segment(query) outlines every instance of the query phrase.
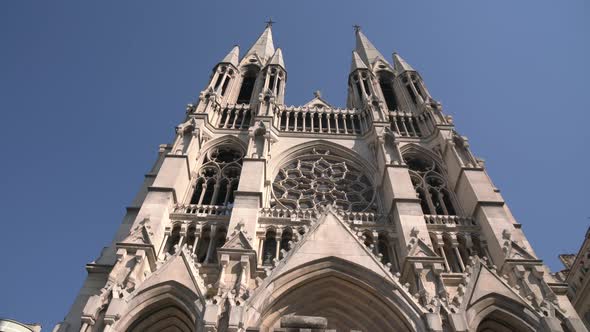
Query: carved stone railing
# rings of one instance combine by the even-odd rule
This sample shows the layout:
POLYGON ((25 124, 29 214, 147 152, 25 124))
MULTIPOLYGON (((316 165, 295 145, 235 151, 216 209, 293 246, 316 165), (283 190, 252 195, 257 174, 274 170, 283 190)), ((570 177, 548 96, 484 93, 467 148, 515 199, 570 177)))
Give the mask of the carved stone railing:
POLYGON ((378 223, 382 221, 382 215, 372 212, 357 212, 339 211, 339 215, 346 221, 353 224, 358 225, 369 224, 373 224, 378 223))
MULTIPOLYGON (((291 209, 274 207, 272 208, 264 208, 259 211, 259 218, 288 221, 313 221, 317 220, 321 213, 314 209, 291 209)), ((384 220, 382 215, 372 212, 354 212, 339 210, 336 212, 344 221, 356 225, 363 225, 380 223, 384 220)))
POLYGON ((319 214, 317 210, 311 209, 291 209, 274 207, 272 208, 262 208, 259 212, 259 217, 263 218, 272 219, 281 219, 294 221, 298 221, 307 220, 312 221, 317 220, 319 214))
POLYGON ((389 111, 389 119, 391 127, 391 130, 397 133, 403 137, 424 137, 424 129, 428 127, 425 122, 427 118, 423 115, 417 116, 410 112, 394 111, 389 111))
POLYGON ((356 109, 341 109, 310 107, 298 107, 291 106, 283 108, 279 108, 275 110, 275 125, 280 131, 336 134, 362 134, 368 131, 370 124, 370 120, 367 116, 366 112, 356 109))
POLYGON ((456 226, 460 226, 473 227, 477 225, 473 219, 469 217, 465 217, 453 215, 424 215, 425 220, 427 225, 433 225, 456 226))
POLYGON ((190 204, 188 205, 180 204, 175 206, 173 213, 180 214, 188 214, 202 216, 227 216, 231 215, 232 206, 205 205, 190 204))
POLYGON ((251 124, 253 116, 253 111, 248 104, 238 104, 234 105, 228 105, 224 107, 218 106, 213 109, 212 123, 213 123, 215 127, 222 129, 236 129, 240 130, 249 128, 251 124))

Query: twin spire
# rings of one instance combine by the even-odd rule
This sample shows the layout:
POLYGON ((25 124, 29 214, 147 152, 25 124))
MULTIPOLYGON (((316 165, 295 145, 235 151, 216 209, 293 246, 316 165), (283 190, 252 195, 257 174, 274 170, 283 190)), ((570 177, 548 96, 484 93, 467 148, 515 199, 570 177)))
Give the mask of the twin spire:
MULTIPOLYGON (((393 70, 396 74, 406 71, 416 71, 398 54, 393 52, 393 68, 384 57, 362 32, 359 26, 355 26, 355 32, 356 42, 355 49, 352 53, 352 60, 350 72, 361 69, 367 69, 374 68, 374 65, 379 62, 393 70)), ((267 25, 262 33, 244 56, 244 59, 254 55, 261 63, 261 65, 278 65, 285 69, 282 52, 280 48, 275 49, 272 34, 272 23, 267 23, 267 25)), ((232 49, 224 58, 221 62, 231 64, 238 68, 240 62, 239 55, 239 48, 236 44, 232 49)))

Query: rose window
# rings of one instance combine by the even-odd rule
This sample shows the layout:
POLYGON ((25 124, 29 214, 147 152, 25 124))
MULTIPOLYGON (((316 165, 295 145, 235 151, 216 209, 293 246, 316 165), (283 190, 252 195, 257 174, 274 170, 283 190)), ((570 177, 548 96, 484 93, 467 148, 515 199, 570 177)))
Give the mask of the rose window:
POLYGON ((280 169, 273 183, 273 193, 274 197, 272 205, 292 209, 315 209, 321 206, 331 206, 348 211, 359 212, 373 209, 375 190, 369 178, 348 162, 329 155, 328 152, 314 152, 314 154, 301 156, 286 165, 280 169))

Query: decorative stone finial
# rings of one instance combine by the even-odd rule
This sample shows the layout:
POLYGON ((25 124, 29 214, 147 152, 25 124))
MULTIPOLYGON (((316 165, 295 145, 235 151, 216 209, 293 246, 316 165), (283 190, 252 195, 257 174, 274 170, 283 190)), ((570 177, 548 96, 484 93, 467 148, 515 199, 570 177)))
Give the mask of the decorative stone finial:
POLYGON ((317 90, 313 92, 313 95, 317 98, 321 98, 321 94, 320 90, 317 90))

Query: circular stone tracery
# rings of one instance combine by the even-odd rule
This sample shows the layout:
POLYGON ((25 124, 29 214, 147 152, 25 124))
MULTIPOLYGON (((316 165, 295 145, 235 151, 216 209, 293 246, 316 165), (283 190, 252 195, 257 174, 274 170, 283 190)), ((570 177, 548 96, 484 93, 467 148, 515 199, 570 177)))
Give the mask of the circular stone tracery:
POLYGON ((273 183, 273 206, 279 206, 291 209, 316 209, 322 206, 332 206, 346 211, 359 212, 372 210, 375 193, 374 187, 368 177, 348 162, 330 155, 328 151, 319 151, 314 149, 312 153, 297 157, 280 169, 273 183))

